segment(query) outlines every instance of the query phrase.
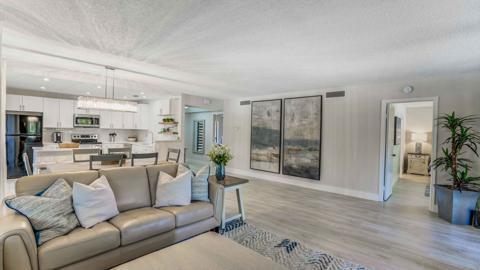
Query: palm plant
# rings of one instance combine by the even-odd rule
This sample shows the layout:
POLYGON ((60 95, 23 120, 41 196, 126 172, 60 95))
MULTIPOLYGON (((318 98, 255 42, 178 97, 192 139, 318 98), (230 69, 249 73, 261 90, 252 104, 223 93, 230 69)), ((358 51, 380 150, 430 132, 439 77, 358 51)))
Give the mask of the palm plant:
POLYGON ((480 177, 474 177, 469 174, 473 161, 465 157, 464 156, 468 150, 479 158, 478 145, 480 145, 480 137, 479 132, 472 127, 476 122, 480 119, 476 116, 471 115, 462 117, 456 116, 455 111, 450 114, 443 114, 438 119, 440 127, 447 129, 450 133, 450 135, 443 143, 442 151, 443 155, 433 161, 431 167, 435 169, 440 168, 450 175, 450 181, 452 181, 452 188, 461 191, 465 189, 471 189, 475 186, 480 186, 480 177))

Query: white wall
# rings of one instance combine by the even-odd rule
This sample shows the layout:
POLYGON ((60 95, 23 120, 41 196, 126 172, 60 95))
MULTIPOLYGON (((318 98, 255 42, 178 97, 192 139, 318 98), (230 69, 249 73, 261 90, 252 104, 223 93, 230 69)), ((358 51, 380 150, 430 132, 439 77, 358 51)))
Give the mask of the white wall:
MULTIPOLYGON (((224 142, 232 148, 234 158, 226 170, 230 173, 297 185, 375 200, 379 199, 379 166, 381 103, 382 99, 394 99, 439 96, 439 113, 446 113, 454 110, 460 115, 473 114, 480 114, 480 72, 473 73, 450 76, 435 77, 384 84, 349 86, 329 90, 345 90, 347 95, 343 98, 324 99, 323 118, 323 131, 321 180, 317 181, 255 171, 249 169, 250 121, 250 106, 240 106, 238 101, 248 99, 255 100, 323 94, 328 90, 317 90, 259 97, 226 100, 224 106, 224 142), (406 85, 414 85, 415 91, 410 94, 405 94, 400 90, 406 85)), ((438 141, 442 142, 447 134, 440 130, 438 141)), ((475 171, 478 175, 480 162, 476 162, 475 171)), ((437 177, 438 181, 443 180, 443 175, 438 172, 437 177)))

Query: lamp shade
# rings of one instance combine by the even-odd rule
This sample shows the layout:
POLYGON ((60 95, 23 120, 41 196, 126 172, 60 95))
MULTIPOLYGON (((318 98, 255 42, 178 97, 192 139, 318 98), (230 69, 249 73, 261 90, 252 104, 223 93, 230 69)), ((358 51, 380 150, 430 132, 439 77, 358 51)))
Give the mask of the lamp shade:
POLYGON ((412 133, 411 136, 411 140, 415 142, 426 142, 427 140, 427 134, 425 133, 412 133))

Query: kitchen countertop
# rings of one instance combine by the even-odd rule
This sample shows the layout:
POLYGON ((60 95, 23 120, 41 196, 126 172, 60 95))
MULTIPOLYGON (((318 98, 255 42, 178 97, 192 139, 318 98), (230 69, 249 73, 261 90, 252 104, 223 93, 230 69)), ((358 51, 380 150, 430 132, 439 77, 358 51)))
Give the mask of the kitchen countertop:
MULTIPOLYGON (((116 142, 107 142, 100 144, 80 144, 80 148, 84 149, 97 148, 102 148, 103 145, 107 145, 106 146, 114 144, 129 144, 138 146, 153 147, 154 145, 148 142, 135 142, 120 141, 116 142)), ((71 150, 75 148, 59 148, 57 143, 44 143, 44 147, 32 147, 32 149, 36 152, 60 152, 65 151, 63 152, 73 151, 71 150)))

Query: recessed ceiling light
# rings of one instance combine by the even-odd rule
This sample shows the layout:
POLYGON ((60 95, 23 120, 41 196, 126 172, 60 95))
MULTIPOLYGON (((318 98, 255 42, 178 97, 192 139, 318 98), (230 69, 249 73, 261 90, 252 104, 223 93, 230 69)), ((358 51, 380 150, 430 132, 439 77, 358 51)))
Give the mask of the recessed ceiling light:
POLYGON ((43 80, 47 82, 49 82, 51 80, 48 78, 46 76, 43 80))
POLYGON ((40 89, 45 90, 47 88, 45 86, 41 86, 40 89))
POLYGON ((140 92, 140 95, 144 95, 145 93, 144 92, 140 92))
POLYGON ((86 95, 90 95, 92 94, 88 91, 87 90, 86 95))
POLYGON ((102 88, 101 85, 97 85, 97 88, 100 89, 102 88))

